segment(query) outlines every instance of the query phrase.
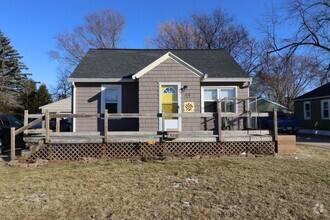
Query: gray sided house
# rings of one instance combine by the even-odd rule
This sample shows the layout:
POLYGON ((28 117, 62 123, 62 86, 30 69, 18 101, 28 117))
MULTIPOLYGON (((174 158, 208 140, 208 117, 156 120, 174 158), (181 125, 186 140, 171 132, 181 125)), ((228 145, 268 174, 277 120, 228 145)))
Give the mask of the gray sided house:
POLYGON ((301 119, 304 128, 311 132, 309 133, 330 134, 330 83, 328 83, 311 91, 301 96, 297 97, 294 101, 294 109, 295 115, 301 119))
MULTIPOLYGON (((156 114, 163 111, 166 113, 215 112, 217 99, 228 97, 243 99, 248 97, 251 80, 233 58, 224 50, 173 50, 151 49, 90 49, 69 78, 73 85, 73 113, 79 114, 84 113, 103 113, 106 108, 109 113, 127 113, 156 114)), ((162 126, 160 118, 125 119, 114 118, 109 121, 109 131, 160 131, 162 126)), ((216 125, 214 118, 165 118, 165 130, 191 131, 214 130, 216 125)), ((77 118, 74 122, 74 131, 102 131, 102 122, 92 118, 77 118)), ((243 112, 243 102, 229 101, 225 111, 239 113, 243 112)))

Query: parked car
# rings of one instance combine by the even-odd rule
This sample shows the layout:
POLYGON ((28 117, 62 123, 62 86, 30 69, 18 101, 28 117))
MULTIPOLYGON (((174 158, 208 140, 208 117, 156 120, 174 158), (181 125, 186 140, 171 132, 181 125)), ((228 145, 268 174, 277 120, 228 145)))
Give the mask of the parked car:
MULTIPOLYGON (((11 145, 10 137, 11 127, 15 127, 15 129, 22 127, 23 125, 22 121, 19 120, 15 117, 7 115, 0 115, 0 154, 3 154, 4 151, 9 150, 10 150, 10 143, 11 145)), ((20 133, 18 136, 17 134, 15 140, 16 148, 25 148, 25 143, 23 140, 23 133, 20 133)))
MULTIPOLYGON (((278 131, 282 133, 284 133, 295 134, 298 130, 302 128, 302 125, 301 120, 291 115, 286 114, 282 112, 278 112, 277 125, 278 123, 278 131)), ((271 117, 267 118, 265 122, 268 129, 273 129, 274 127, 274 119, 272 115, 271 117)))

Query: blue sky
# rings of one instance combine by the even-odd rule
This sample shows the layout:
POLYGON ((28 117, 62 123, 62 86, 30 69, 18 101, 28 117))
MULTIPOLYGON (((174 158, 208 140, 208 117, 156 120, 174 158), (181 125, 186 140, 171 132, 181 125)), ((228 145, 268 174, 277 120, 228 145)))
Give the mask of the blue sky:
POLYGON ((50 58, 47 52, 55 48, 55 43, 54 36, 59 32, 66 30, 72 30, 74 26, 78 25, 83 23, 83 17, 88 13, 108 8, 121 12, 124 16, 127 22, 124 34, 124 40, 120 45, 121 48, 146 48, 146 38, 155 36, 158 25, 165 21, 184 18, 193 12, 210 12, 217 8, 225 9, 228 13, 234 16, 238 22, 246 26, 252 35, 257 36, 256 24, 257 19, 264 13, 267 1, 263 0, 165 0, 167 1, 151 0, 28 0, 0 0, 7 10, 1 10, 0 17, 0 29, 4 32, 5 36, 11 39, 11 43, 18 52, 24 56, 23 61, 29 68, 29 72, 33 74, 32 78, 36 81, 43 83, 50 87, 56 84, 56 70, 59 64, 50 58))

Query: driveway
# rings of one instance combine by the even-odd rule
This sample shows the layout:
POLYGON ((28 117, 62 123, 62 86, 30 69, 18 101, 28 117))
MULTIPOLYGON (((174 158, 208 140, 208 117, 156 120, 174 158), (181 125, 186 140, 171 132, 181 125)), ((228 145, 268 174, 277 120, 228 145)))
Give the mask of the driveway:
POLYGON ((296 142, 300 144, 303 144, 308 145, 321 147, 328 148, 330 149, 330 137, 328 136, 315 135, 303 134, 297 134, 296 138, 296 142))

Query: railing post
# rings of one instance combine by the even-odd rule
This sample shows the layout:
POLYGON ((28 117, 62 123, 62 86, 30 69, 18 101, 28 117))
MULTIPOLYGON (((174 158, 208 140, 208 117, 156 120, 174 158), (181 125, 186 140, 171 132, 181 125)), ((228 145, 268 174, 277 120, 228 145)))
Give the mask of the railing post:
POLYGON ((108 111, 109 110, 105 109, 104 114, 104 142, 107 143, 108 143, 108 111))
POLYGON ((250 110, 247 112, 246 123, 247 130, 251 129, 251 112, 250 110))
MULTIPOLYGON (((62 118, 56 118, 56 132, 60 132, 60 119, 62 118)), ((60 114, 58 112, 55 114, 60 114)))
MULTIPOLYGON (((28 110, 25 110, 24 113, 24 125, 25 127, 28 123, 28 110)), ((24 134, 27 134, 28 133, 28 129, 24 131, 24 134)))
POLYGON ((217 109, 218 125, 218 142, 221 142, 222 136, 222 125, 221 110, 221 102, 218 101, 217 104, 217 109))
POLYGON ((10 132, 11 130, 10 134, 11 146, 11 161, 15 159, 16 155, 15 150, 16 150, 15 147, 15 127, 11 127, 10 132))
MULTIPOLYGON (((257 97, 255 97, 255 112, 257 115, 258 111, 257 98, 257 97)), ((256 115, 255 120, 255 124, 254 128, 257 129, 258 129, 258 125, 257 127, 258 123, 258 118, 256 115)))
POLYGON ((46 110, 45 115, 45 119, 46 133, 45 142, 48 143, 49 143, 50 139, 50 117, 49 112, 50 111, 46 110))
POLYGON ((276 143, 278 140, 278 126, 277 115, 277 111, 274 107, 273 111, 274 117, 274 139, 276 143))
POLYGON ((162 113, 162 141, 164 141, 165 135, 165 122, 164 111, 163 109, 161 115, 162 113))
MULTIPOLYGON (((46 121, 42 120, 42 129, 45 129, 45 122, 46 121)), ((44 111, 43 112, 42 110, 42 115, 46 113, 44 111)), ((44 116, 42 116, 42 117, 43 117, 44 116)))

